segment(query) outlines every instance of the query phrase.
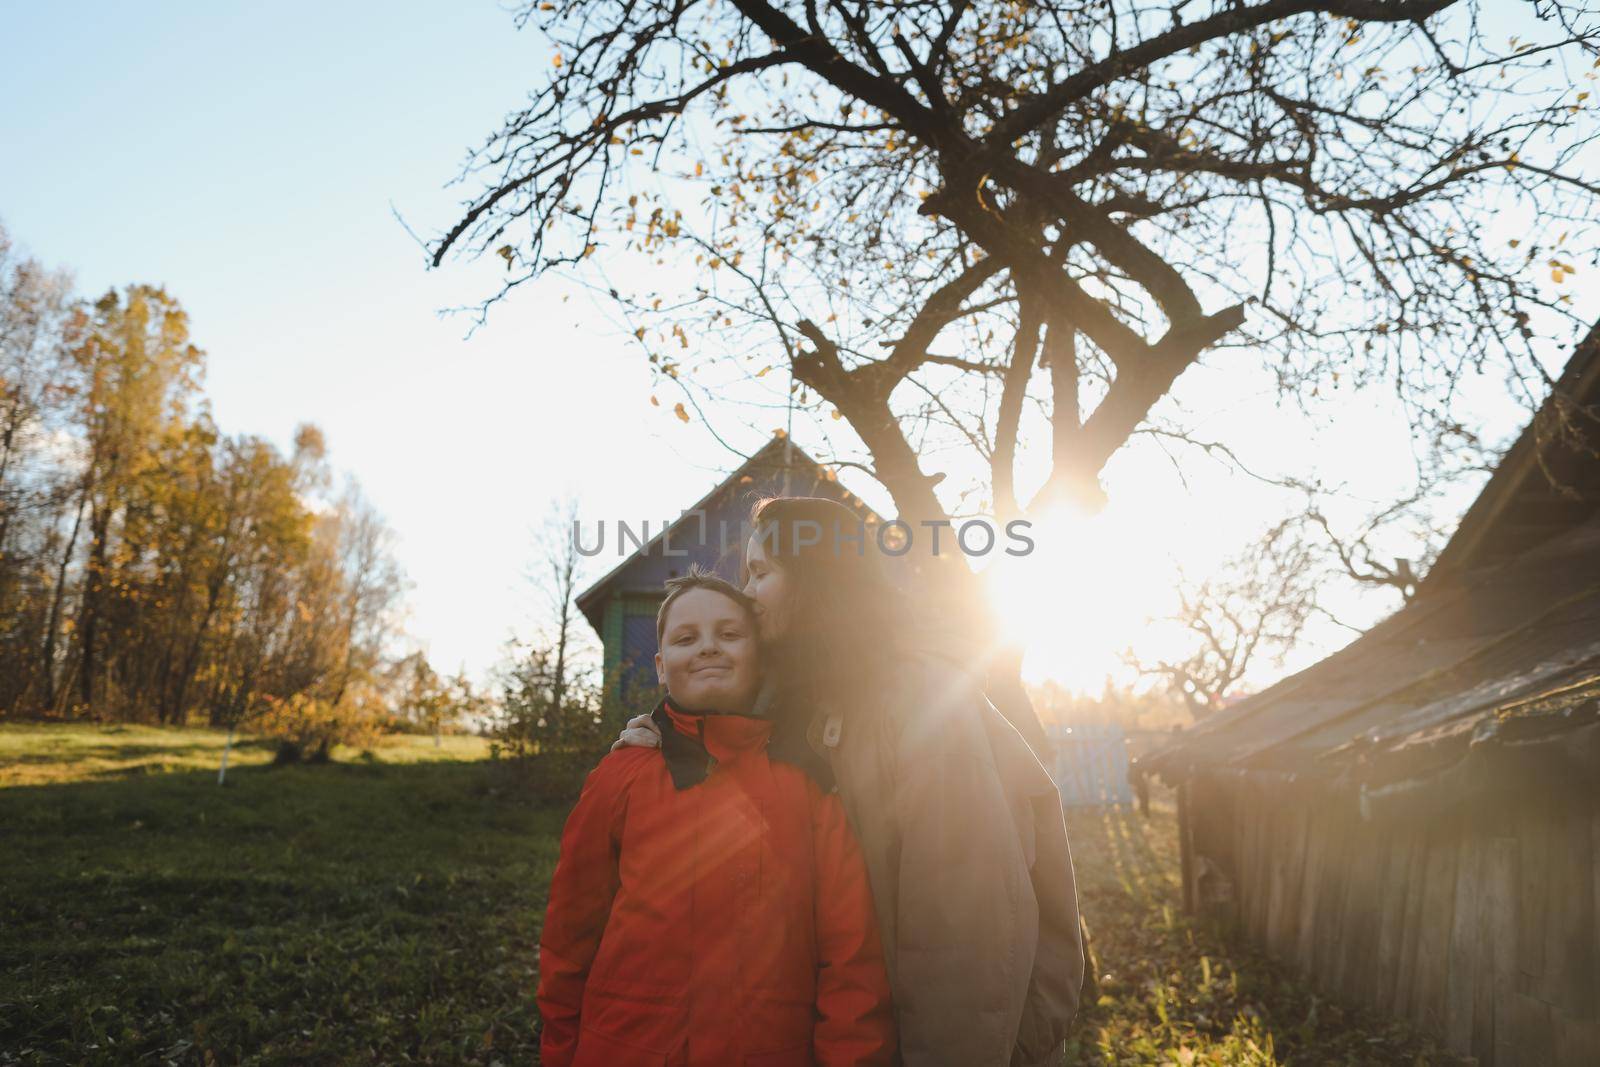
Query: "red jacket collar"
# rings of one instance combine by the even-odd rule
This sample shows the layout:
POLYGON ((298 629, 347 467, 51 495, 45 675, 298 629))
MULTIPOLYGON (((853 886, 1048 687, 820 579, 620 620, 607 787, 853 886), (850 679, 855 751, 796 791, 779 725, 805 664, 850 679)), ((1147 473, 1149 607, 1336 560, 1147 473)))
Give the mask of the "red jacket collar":
POLYGON ((664 697, 651 715, 662 735, 661 749, 675 787, 681 790, 701 783, 716 763, 730 760, 742 753, 765 748, 773 727, 770 721, 740 715, 698 714, 676 708, 664 697))
POLYGON ((728 761, 741 753, 764 747, 771 735, 773 726, 772 721, 736 714, 698 713, 684 710, 673 704, 669 698, 664 698, 662 704, 673 727, 680 733, 697 740, 704 746, 711 757, 720 762, 728 761))

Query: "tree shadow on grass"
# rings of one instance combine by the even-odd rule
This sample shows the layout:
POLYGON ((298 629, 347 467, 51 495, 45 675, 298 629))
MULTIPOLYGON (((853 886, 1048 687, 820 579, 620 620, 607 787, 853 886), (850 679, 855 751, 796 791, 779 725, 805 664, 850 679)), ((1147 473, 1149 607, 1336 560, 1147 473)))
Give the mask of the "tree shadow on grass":
MULTIPOLYGON (((129 762, 164 757, 177 760, 188 760, 200 757, 220 759, 222 747, 215 743, 185 743, 111 744, 72 747, 43 752, 26 752, 0 758, 0 771, 13 764, 39 765, 52 763, 107 762, 129 762)), ((277 743, 269 739, 241 738, 233 743, 233 752, 274 750, 277 743)))
POLYGON ((1087 807, 1069 810, 1067 817, 1075 861, 1081 869, 1079 873, 1080 888, 1118 892, 1145 904, 1173 903, 1173 899, 1155 899, 1162 893, 1169 894, 1177 888, 1175 840, 1158 813, 1154 821, 1139 815, 1130 807, 1087 807))

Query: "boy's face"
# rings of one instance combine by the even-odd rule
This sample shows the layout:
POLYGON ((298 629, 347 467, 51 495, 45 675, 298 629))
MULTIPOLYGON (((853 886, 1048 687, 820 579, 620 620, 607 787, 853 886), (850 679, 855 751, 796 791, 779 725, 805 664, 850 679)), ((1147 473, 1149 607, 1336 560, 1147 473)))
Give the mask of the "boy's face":
POLYGON ((743 607, 722 594, 708 589, 690 589, 673 601, 665 621, 660 649, 654 660, 658 678, 675 702, 695 711, 743 713, 752 708, 760 682, 757 646, 752 621, 743 607))

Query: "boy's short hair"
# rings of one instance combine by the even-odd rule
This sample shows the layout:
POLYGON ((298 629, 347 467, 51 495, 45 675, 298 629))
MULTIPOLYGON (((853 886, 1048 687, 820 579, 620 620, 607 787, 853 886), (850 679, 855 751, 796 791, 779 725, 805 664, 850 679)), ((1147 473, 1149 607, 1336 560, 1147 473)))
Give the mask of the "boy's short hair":
POLYGON ((734 584, 714 573, 703 569, 697 564, 691 564, 686 575, 667 579, 664 584, 666 595, 659 608, 656 622, 658 646, 664 637, 665 625, 669 611, 674 602, 685 593, 694 589, 704 589, 716 592, 735 602, 748 617, 753 616, 753 601, 734 584))

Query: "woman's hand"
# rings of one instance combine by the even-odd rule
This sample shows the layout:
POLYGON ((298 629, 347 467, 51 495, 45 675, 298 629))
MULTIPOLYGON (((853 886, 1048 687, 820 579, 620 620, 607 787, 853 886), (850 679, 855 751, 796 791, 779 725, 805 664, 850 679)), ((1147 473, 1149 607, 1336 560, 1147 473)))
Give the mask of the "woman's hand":
POLYGON ((659 728, 647 712, 635 717, 627 722, 619 737, 611 747, 612 751, 628 747, 659 748, 661 743, 659 728))

